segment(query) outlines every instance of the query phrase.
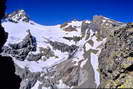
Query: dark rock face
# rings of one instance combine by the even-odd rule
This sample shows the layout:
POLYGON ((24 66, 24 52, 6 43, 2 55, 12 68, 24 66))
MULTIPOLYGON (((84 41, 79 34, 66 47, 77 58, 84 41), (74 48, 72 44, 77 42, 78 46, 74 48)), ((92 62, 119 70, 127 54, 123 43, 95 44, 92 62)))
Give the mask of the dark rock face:
POLYGON ((0 12, 1 12, 0 16, 0 20, 4 17, 5 13, 6 6, 5 5, 6 0, 1 0, 0 3, 0 12))
POLYGON ((73 45, 69 46, 69 45, 59 42, 54 41, 56 42, 50 41, 48 42, 52 45, 53 49, 58 50, 60 50, 62 52, 70 52, 71 53, 79 47, 75 45, 73 45))
POLYGON ((4 16, 6 14, 4 14, 6 6, 5 5, 6 0, 1 0, 0 3, 0 51, 2 47, 3 46, 7 39, 7 34, 4 30, 4 29, 1 25, 1 20, 4 16))
MULTIPOLYGON (((0 72, 1 70, 0 77, 0 89, 19 89, 21 80, 16 74, 15 76, 15 71, 14 62, 13 62, 11 57, 7 57, 3 56, 0 55, 0 72)), ((4 29, 1 25, 1 20, 4 16, 5 8, 5 4, 6 0, 0 0, 0 52, 1 50, 1 49, 5 43, 7 39, 8 35, 4 30, 4 29)))
POLYGON ((103 48, 99 57, 99 67, 101 75, 101 83, 100 87, 105 88, 133 88, 133 79, 132 75, 133 71, 133 24, 129 23, 131 24, 126 24, 128 25, 117 29, 112 33, 110 35, 107 39, 107 41, 104 48, 103 48))
POLYGON ((14 62, 13 62, 11 57, 4 57, 0 56, 0 71, 1 69, 0 78, 0 88, 3 89, 19 89, 21 80, 19 77, 20 76, 15 75, 15 69, 14 62))
POLYGON ((77 31, 76 28, 75 28, 70 25, 70 26, 64 29, 64 31, 68 32, 77 31))
POLYGON ((72 40, 76 43, 82 39, 82 37, 78 36, 74 36, 72 37, 62 37, 65 39, 71 41, 72 40))
POLYGON ((3 27, 0 25, 0 51, 1 53, 1 49, 5 43, 7 39, 8 35, 9 34, 5 32, 3 27))

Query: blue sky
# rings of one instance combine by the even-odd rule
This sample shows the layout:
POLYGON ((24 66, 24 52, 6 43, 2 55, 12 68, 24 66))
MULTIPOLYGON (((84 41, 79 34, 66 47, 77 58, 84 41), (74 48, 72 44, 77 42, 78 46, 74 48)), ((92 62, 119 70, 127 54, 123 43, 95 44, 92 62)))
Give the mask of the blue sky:
POLYGON ((92 19, 92 16, 97 15, 101 15, 120 21, 125 22, 129 22, 133 21, 133 0, 7 0, 7 13, 9 13, 15 10, 20 9, 24 9, 30 17, 33 20, 41 24, 48 25, 62 24, 63 23, 67 21, 71 21, 71 20, 75 19, 79 20, 92 19))

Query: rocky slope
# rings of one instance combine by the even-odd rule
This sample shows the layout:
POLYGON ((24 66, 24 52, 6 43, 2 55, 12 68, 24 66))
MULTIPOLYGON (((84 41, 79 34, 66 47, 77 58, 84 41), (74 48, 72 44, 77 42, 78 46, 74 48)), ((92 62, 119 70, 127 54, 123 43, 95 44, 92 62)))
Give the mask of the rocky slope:
POLYGON ((40 25, 29 19, 24 10, 18 10, 8 15, 5 19, 2 24, 7 32, 9 32, 9 37, 5 45, 2 50, 2 55, 8 55, 12 57, 14 61, 16 69, 16 74, 20 76, 22 80, 21 84, 20 89, 48 89, 71 88, 92 88, 101 87, 103 88, 108 87, 112 88, 121 87, 132 87, 132 73, 132 44, 131 39, 132 41, 132 24, 127 24, 123 23, 101 16, 94 16, 91 21, 87 20, 81 21, 73 21, 65 23, 60 25, 52 26, 44 26, 40 25), (115 84, 117 80, 120 84, 115 84), (127 86, 127 82, 130 82, 131 84, 128 85, 127 86), (123 81, 128 81, 124 83, 123 81), (121 76, 125 76, 124 78, 121 76))
POLYGON ((101 83, 100 87, 115 88, 133 88, 133 48, 132 50, 133 42, 133 25, 132 23, 128 23, 130 24, 124 25, 114 29, 112 33, 108 36, 107 41, 105 45, 100 54, 99 59, 99 64, 100 62, 99 68, 101 75, 101 83))

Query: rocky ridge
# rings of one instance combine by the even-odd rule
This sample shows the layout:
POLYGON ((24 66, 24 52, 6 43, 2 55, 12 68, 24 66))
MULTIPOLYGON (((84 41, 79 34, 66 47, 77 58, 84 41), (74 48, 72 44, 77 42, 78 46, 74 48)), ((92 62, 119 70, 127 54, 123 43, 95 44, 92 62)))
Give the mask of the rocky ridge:
POLYGON ((5 17, 6 19, 12 22, 17 23, 20 21, 29 22, 29 18, 24 10, 19 10, 15 11, 13 13, 9 14, 5 17))

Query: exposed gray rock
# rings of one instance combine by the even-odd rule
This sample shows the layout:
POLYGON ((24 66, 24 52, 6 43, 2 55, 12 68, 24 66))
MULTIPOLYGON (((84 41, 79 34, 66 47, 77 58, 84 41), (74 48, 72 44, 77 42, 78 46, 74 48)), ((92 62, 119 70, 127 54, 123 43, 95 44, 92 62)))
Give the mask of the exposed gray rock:
POLYGON ((102 39, 107 37, 110 32, 111 32, 114 27, 117 27, 123 24, 125 24, 120 22, 104 17, 102 16, 94 16, 93 19, 91 26, 90 24, 90 29, 94 30, 92 31, 97 31, 96 37, 97 35, 98 40, 102 40, 102 39))
POLYGON ((51 57, 55 57, 56 59, 57 55, 56 57, 54 53, 50 47, 46 48, 40 47, 40 52, 43 57, 43 60, 49 59, 51 57), (45 57, 45 58, 44 59, 44 57, 45 57))
POLYGON ((6 16, 7 19, 12 22, 17 23, 20 21, 29 22, 29 17, 27 16, 25 11, 23 10, 18 10, 16 11, 15 11, 12 13, 6 16))
POLYGON ((39 61, 37 60, 41 59, 42 55, 40 53, 36 54, 30 53, 26 58, 26 60, 31 61, 39 61))
POLYGON ((62 37, 67 40, 72 41, 72 40, 76 42, 74 43, 76 43, 82 39, 82 37, 75 36, 71 37, 62 37))
POLYGON ((87 23, 84 22, 86 21, 83 21, 81 27, 81 32, 83 36, 84 36, 86 32, 88 29, 89 24, 87 23))
POLYGON ((55 41, 52 41, 46 38, 44 38, 48 41, 45 43, 48 43, 52 46, 54 50, 60 50, 62 52, 67 52, 71 53, 79 47, 75 45, 72 45, 70 46, 64 43, 59 42, 55 41))
POLYGON ((19 89, 31 89, 35 84, 40 77, 40 73, 39 72, 33 73, 28 70, 28 68, 24 68, 24 69, 21 68, 17 65, 15 65, 16 69, 16 74, 20 76, 22 80, 21 85, 19 89))
POLYGON ((50 43, 55 50, 60 50, 62 52, 71 52, 69 53, 73 52, 76 48, 79 48, 75 45, 68 46, 67 44, 66 44, 58 42, 55 41, 55 42, 50 41, 50 43))
POLYGON ((64 31, 69 32, 76 31, 78 30, 74 27, 72 27, 71 25, 69 26, 68 27, 63 29, 64 31))
POLYGON ((9 44, 9 46, 13 49, 21 49, 26 47, 31 46, 31 49, 32 51, 36 51, 36 45, 37 47, 36 38, 35 37, 31 35, 30 30, 28 30, 28 35, 20 42, 16 44, 9 44))
POLYGON ((133 88, 132 84, 133 80, 133 78, 131 78, 133 69, 133 60, 132 62, 133 56, 133 42, 132 44, 133 39, 131 39, 133 36, 133 29, 132 24, 126 24, 128 25, 121 28, 117 28, 113 33, 110 33, 110 36, 109 36, 104 48, 103 48, 99 57, 99 65, 101 76, 101 83, 99 87, 104 88, 133 88))
MULTIPOLYGON (((9 44, 9 48, 8 46, 4 46, 2 49, 3 53, 2 51, 3 54, 8 54, 16 58, 17 59, 22 61, 25 60, 25 59, 29 53, 29 52, 36 51, 36 47, 37 45, 35 37, 32 36, 29 30, 28 31, 28 35, 20 42, 16 44, 9 44)), ((37 56, 37 54, 35 59, 34 57, 34 60, 38 60, 37 56)), ((29 58, 30 57, 28 60, 31 60, 31 56, 30 54, 29 58)))
POLYGON ((21 83, 21 85, 19 89, 30 89, 35 85, 36 81, 37 80, 32 79, 34 80, 25 79, 27 80, 23 80, 21 83))

